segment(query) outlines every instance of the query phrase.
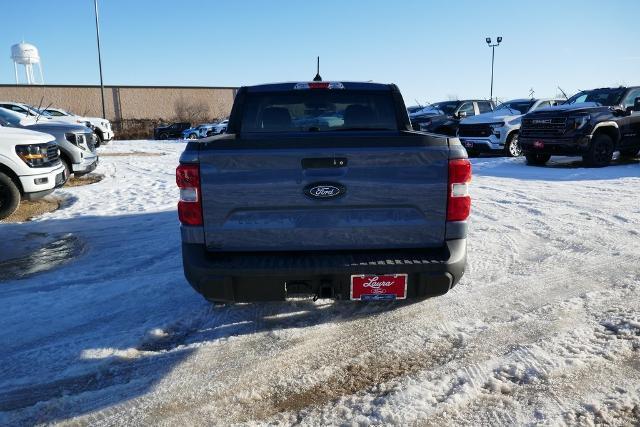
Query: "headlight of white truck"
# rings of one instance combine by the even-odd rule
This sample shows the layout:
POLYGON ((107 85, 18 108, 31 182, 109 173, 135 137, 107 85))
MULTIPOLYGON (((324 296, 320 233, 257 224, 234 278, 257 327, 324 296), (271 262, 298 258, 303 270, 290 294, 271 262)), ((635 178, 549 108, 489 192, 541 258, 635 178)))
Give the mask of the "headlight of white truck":
POLYGON ((17 145, 15 148, 16 154, 30 167, 39 167, 46 163, 48 158, 47 151, 48 147, 47 144, 32 144, 30 145, 17 145))

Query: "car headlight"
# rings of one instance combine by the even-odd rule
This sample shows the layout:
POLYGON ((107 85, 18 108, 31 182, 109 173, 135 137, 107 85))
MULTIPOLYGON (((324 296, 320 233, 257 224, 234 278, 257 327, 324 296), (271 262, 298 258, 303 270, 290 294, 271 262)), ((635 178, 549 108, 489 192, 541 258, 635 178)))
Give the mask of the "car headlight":
POLYGON ((492 133, 498 137, 500 137, 500 129, 504 127, 505 123, 503 122, 498 122, 496 123, 492 123, 489 125, 491 129, 492 133))
POLYGON ((573 123, 573 129, 576 130, 580 129, 586 126, 589 122, 591 118, 590 115, 580 115, 582 116, 578 116, 572 117, 573 123))
POLYGON ((65 138, 70 142, 80 148, 86 151, 89 151, 88 142, 88 138, 85 134, 81 133, 65 133, 65 138))
POLYGON ((46 144, 33 144, 29 145, 17 145, 15 148, 16 153, 27 165, 31 167, 35 167, 42 166, 47 160, 47 148, 48 148, 46 144))

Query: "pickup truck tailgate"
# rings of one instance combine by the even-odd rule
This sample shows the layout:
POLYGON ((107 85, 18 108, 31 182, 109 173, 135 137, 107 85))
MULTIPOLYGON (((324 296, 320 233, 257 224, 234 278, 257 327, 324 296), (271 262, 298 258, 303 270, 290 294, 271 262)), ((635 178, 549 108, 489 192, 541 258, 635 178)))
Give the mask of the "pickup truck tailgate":
MULTIPOLYGON (((404 136, 387 137, 389 144, 382 143, 343 147, 338 144, 316 144, 300 147, 291 141, 282 148, 263 148, 251 143, 240 149, 229 149, 225 143, 217 147, 215 143, 202 146, 199 154, 205 239, 208 251, 337 250, 391 248, 422 248, 442 246, 444 241, 446 216, 448 145, 440 138, 408 133, 404 136), (312 194, 308 191, 318 185, 339 188, 343 193, 331 198, 317 190, 312 194)), ((323 141, 343 137, 322 135, 323 141)))

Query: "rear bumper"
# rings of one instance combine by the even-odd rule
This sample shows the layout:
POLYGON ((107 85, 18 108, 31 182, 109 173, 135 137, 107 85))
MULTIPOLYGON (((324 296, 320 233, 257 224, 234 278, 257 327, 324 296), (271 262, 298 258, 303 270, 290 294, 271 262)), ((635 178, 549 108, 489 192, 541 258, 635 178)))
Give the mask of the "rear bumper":
POLYGON ((215 253, 207 252, 203 244, 182 243, 184 274, 194 289, 208 299, 223 302, 259 301, 282 300, 289 296, 304 295, 316 295, 349 300, 351 275, 362 274, 375 274, 408 273, 407 298, 420 298, 444 294, 456 284, 464 274, 467 250, 466 239, 448 240, 444 247, 435 249, 406 250, 288 252, 215 253))
POLYGON ((519 139, 519 143, 522 149, 526 153, 539 153, 555 155, 580 155, 585 154, 588 150, 591 138, 590 136, 582 136, 578 138, 549 139, 545 138, 526 137, 520 136, 519 139))

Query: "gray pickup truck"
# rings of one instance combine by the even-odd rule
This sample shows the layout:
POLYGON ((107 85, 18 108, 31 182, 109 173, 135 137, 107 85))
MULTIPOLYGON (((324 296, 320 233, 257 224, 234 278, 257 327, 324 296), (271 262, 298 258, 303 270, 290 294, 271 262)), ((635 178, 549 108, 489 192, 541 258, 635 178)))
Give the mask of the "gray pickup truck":
POLYGON ((312 82, 268 84, 241 88, 236 95, 226 134, 187 143, 175 175, 180 192, 178 211, 181 226, 184 273, 193 288, 211 302, 268 301, 300 296, 358 300, 387 300, 421 298, 447 293, 460 279, 465 271, 467 224, 471 204, 468 189, 472 168, 458 138, 413 131, 399 89, 394 85, 370 83, 312 82))

